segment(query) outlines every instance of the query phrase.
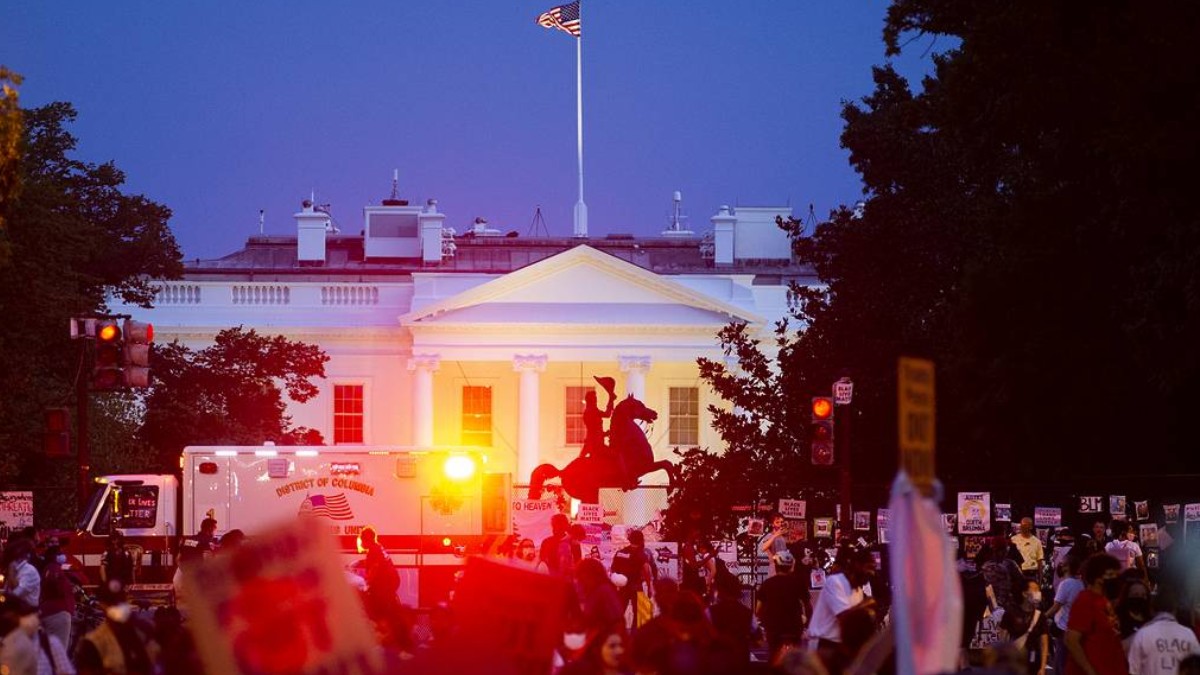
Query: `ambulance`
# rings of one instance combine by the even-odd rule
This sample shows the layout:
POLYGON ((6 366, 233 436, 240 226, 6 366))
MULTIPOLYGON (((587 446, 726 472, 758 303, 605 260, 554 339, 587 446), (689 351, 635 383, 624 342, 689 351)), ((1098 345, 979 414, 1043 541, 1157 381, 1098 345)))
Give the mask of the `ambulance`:
POLYGON ((347 564, 361 558, 357 537, 367 525, 374 528, 401 575, 400 599, 413 607, 431 607, 444 598, 467 555, 493 553, 511 532, 512 487, 510 474, 487 472, 485 453, 473 448, 412 448, 385 446, 196 446, 184 448, 181 459, 181 479, 173 475, 131 474, 103 476, 81 518, 70 549, 97 581, 102 555, 113 532, 123 534, 126 548, 134 554, 138 583, 168 582, 173 572, 180 539, 197 535, 205 518, 216 519, 218 535, 238 528, 251 538, 293 518, 311 517, 324 524, 347 564))

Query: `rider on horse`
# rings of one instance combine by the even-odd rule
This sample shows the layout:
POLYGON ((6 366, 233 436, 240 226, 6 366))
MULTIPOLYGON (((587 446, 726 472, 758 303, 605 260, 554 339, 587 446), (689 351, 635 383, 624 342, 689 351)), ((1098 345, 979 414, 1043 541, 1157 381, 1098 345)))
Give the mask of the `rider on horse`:
POLYGON ((596 391, 590 390, 585 393, 585 407, 583 413, 583 420, 586 434, 580 454, 580 458, 593 456, 597 459, 607 459, 614 463, 623 478, 622 482, 626 484, 636 481, 635 477, 630 477, 623 454, 606 443, 604 438, 610 434, 604 428, 603 420, 612 416, 615 396, 615 379, 610 377, 594 377, 595 381, 607 392, 607 403, 604 410, 598 409, 596 391))

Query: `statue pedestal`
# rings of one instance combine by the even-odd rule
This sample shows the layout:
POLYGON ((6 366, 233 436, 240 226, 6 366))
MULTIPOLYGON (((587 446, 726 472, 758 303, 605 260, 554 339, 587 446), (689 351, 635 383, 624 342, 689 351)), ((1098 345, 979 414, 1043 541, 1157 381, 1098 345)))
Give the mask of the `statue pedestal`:
POLYGON ((604 522, 611 525, 621 524, 641 527, 659 518, 658 512, 666 509, 668 505, 668 492, 665 486, 642 486, 629 491, 624 491, 618 488, 603 488, 599 490, 599 501, 604 522))

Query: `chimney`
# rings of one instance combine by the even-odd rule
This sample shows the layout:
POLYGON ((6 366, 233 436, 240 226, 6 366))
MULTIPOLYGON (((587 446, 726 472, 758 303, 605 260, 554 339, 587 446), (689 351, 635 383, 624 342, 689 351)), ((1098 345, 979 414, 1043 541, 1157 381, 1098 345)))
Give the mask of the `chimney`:
POLYGON ((418 216, 419 228, 421 243, 422 259, 425 264, 437 264, 443 259, 442 244, 442 232, 446 215, 437 211, 437 199, 429 199, 425 208, 418 216))
POLYGON ((734 227, 737 221, 737 217, 730 213, 730 208, 726 205, 722 205, 718 213, 710 218, 714 228, 714 266, 731 266, 734 261, 734 227))
POLYGON ((297 223, 297 260, 302 265, 321 265, 325 264, 326 248, 326 234, 331 225, 329 214, 314 210, 312 200, 305 199, 302 203, 302 210, 294 215, 297 223))

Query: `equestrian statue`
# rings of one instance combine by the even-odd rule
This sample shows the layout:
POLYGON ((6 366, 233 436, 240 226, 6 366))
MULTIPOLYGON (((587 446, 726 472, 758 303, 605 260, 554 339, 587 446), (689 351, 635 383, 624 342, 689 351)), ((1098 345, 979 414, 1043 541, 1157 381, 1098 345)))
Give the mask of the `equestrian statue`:
POLYGON ((674 480, 675 466, 668 460, 655 461, 650 444, 637 421, 654 422, 659 415, 630 394, 614 406, 615 379, 609 377, 595 377, 596 382, 607 392, 607 405, 602 411, 597 405, 596 391, 586 391, 583 416, 585 439, 579 456, 561 469, 551 464, 541 464, 533 470, 530 481, 529 498, 540 499, 545 481, 559 477, 564 490, 572 497, 586 503, 598 503, 599 488, 620 488, 627 491, 637 487, 639 477, 661 469, 668 473, 668 486, 674 480), (606 417, 611 419, 609 430, 605 430, 603 421, 606 417))

